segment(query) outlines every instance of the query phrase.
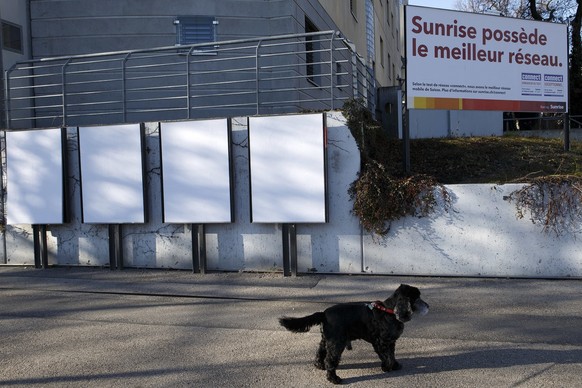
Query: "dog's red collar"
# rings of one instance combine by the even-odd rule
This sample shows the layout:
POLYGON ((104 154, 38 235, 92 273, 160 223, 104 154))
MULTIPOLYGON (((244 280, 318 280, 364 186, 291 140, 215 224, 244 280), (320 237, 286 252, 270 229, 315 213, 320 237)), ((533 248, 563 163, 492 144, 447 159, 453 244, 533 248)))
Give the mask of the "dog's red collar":
POLYGON ((368 304, 368 307, 372 310, 375 308, 385 312, 393 315, 395 314, 393 309, 391 309, 384 307, 380 301, 376 301, 368 304))

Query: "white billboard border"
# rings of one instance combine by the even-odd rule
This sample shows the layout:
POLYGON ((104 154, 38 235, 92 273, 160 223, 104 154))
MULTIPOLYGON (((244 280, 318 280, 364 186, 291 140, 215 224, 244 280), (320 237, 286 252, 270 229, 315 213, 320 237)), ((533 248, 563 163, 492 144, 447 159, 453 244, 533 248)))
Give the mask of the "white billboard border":
POLYGON ((268 223, 292 225, 302 223, 306 224, 325 223, 329 222, 329 213, 328 186, 327 182, 328 178, 327 153, 327 113, 308 113, 306 114, 278 115, 266 116, 253 116, 247 118, 247 124, 249 140, 249 171, 251 223, 268 223), (321 218, 308 220, 285 218, 259 219, 255 213, 255 190, 253 190, 253 171, 252 124, 252 120, 258 119, 298 117, 300 116, 319 116, 321 120, 322 152, 322 164, 321 162, 323 185, 322 183, 323 197, 323 217, 321 218))
POLYGON ((81 211, 81 215, 82 223, 91 224, 111 225, 132 224, 143 224, 148 222, 149 217, 147 204, 148 202, 146 186, 145 157, 145 129, 143 124, 139 123, 115 124, 97 126, 81 126, 77 127, 77 146, 79 161, 80 171, 81 211), (87 198, 85 194, 87 182, 84 179, 84 171, 87 172, 87 167, 83 168, 82 144, 82 135, 83 129, 92 130, 97 130, 109 127, 127 127, 138 131, 140 147, 139 155, 141 187, 141 196, 140 200, 141 210, 141 219, 132 219, 128 216, 126 219, 108 220, 92 220, 91 217, 87 217, 85 202, 87 198))
POLYGON ((162 218, 164 223, 200 224, 215 223, 233 223, 235 218, 234 209, 234 176, 231 143, 232 145, 232 121, 229 117, 228 119, 210 119, 198 120, 178 121, 160 122, 160 134, 159 138, 160 142, 161 168, 162 196, 162 218), (168 172, 168 168, 167 163, 164 163, 164 155, 168 150, 168 146, 164 147, 164 136, 163 132, 170 129, 172 125, 194 123, 199 124, 210 122, 224 122, 226 126, 226 138, 227 143, 225 149, 228 161, 228 173, 229 197, 229 202, 228 206, 229 218, 213 219, 208 219, 203 221, 203 219, 196 220, 192 219, 188 220, 185 219, 181 220, 174 219, 167 213, 166 197, 168 186, 165 179, 168 172), (166 125, 166 130, 163 129, 166 125))
MULTIPOLYGON (((458 10, 453 10, 431 7, 412 5, 403 5, 404 10, 403 14, 404 18, 403 23, 404 29, 403 40, 403 44, 405 55, 404 67, 405 69, 405 80, 404 84, 405 88, 405 109, 407 113, 409 110, 409 103, 408 78, 409 74, 408 67, 409 63, 408 58, 408 18, 407 13, 408 8, 432 9, 445 12, 463 14, 469 14, 480 17, 486 17, 508 19, 515 19, 521 21, 536 23, 550 23, 542 21, 513 18, 496 15, 472 13, 458 10)), ((538 111, 518 111, 521 112, 548 113, 562 113, 566 118, 567 124, 569 124, 570 94, 570 77, 569 54, 570 40, 568 26, 566 23, 551 23, 566 26, 566 53, 565 57, 568 63, 566 74, 566 102, 566 108, 564 112, 553 112, 537 110, 538 111)), ((409 132, 408 125, 408 120, 406 120, 406 127, 405 132, 409 132)), ((566 131, 569 131, 569 125, 567 125, 566 131)), ((501 110, 503 113, 509 110, 501 110)), ((507 100, 511 102, 516 100, 507 100)), ((463 109, 469 111, 470 109, 463 109)))
MULTIPOLYGON (((40 130, 35 129, 20 131, 6 131, 6 173, 7 191, 6 208, 7 212, 6 217, 6 225, 12 225, 26 224, 35 225, 54 225, 68 223, 67 201, 65 193, 67 192, 66 179, 66 158, 65 147, 66 137, 64 128, 49 128, 40 130), (17 222, 12 222, 12 217, 10 217, 10 208, 13 204, 10 193, 10 186, 13 181, 10 177, 11 169, 13 169, 10 165, 12 164, 8 145, 12 136, 17 134, 33 136, 40 131, 55 131, 55 137, 60 137, 60 146, 58 149, 59 153, 60 165, 57 171, 51 171, 51 177, 56 177, 60 178, 60 184, 50 187, 51 191, 57 188, 60 192, 60 203, 57 212, 53 212, 46 218, 44 213, 39 219, 30 219, 24 222, 17 219, 17 222), (60 213, 59 217, 54 215, 60 213)), ((49 208, 54 207, 48 203, 44 203, 43 207, 49 208)), ((46 195, 41 195, 42 199, 46 201, 46 195)), ((20 202, 19 198, 16 203, 20 202)))

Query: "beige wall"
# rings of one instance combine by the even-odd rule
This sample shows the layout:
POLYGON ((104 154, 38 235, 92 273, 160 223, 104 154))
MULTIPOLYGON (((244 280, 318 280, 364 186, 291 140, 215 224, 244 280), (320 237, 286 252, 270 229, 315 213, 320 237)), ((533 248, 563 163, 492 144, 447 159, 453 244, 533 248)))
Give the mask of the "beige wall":
POLYGON ((398 80, 402 75, 402 56, 404 55, 400 44, 400 8, 398 0, 374 0, 376 39, 376 65, 377 73, 381 74, 382 86, 392 86, 398 84, 398 80), (383 50, 381 50, 380 37, 383 41, 383 50))
MULTIPOLYGON (((403 52, 400 43, 400 8, 398 0, 373 0, 375 16, 375 60, 376 76, 379 86, 391 86, 399 84, 397 80, 401 75, 401 59, 403 52)), ((355 4, 355 14, 350 11, 350 0, 318 0, 343 33, 345 37, 354 43, 357 51, 362 57, 367 58, 366 32, 366 13, 365 0, 352 0, 355 4)))

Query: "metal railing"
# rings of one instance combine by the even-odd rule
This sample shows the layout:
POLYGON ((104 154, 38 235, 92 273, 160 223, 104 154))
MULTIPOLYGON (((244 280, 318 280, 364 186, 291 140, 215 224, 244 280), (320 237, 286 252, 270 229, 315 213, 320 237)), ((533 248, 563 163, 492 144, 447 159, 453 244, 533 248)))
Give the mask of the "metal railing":
POLYGON ((335 30, 312 33, 275 36, 258 39, 236 40, 201 44, 43 59, 17 63, 5 73, 5 113, 7 129, 14 129, 92 125, 288 113, 315 110, 328 110, 340 108, 346 99, 361 98, 373 112, 375 100, 374 78, 363 60, 335 30))
MULTIPOLYGON (((536 115, 523 115, 516 117, 505 117, 503 120, 503 127, 505 131, 526 131, 530 130, 539 131, 562 131, 564 128, 564 124, 565 116, 562 114, 538 114, 536 115)), ((582 129, 582 116, 578 115, 568 115, 570 130, 578 130, 582 129)))

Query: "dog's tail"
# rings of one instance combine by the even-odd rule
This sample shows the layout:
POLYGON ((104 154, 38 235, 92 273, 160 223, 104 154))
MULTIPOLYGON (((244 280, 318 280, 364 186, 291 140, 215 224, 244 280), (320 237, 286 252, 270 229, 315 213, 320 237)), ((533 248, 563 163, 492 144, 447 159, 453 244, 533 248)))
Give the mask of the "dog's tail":
POLYGON ((283 317, 279 319, 280 324, 288 330, 292 332, 298 333, 305 332, 309 331, 312 326, 322 324, 325 320, 325 313, 321 312, 318 312, 311 315, 299 318, 283 317))

